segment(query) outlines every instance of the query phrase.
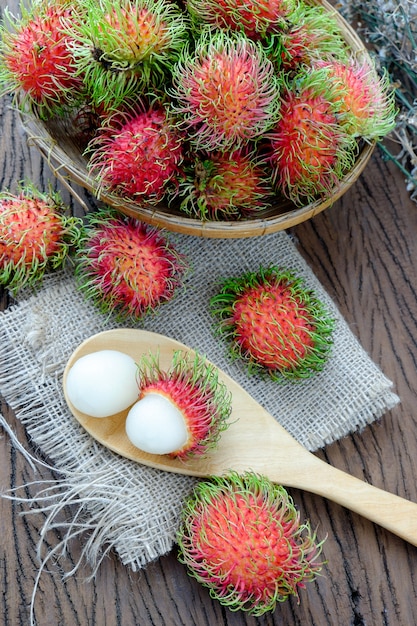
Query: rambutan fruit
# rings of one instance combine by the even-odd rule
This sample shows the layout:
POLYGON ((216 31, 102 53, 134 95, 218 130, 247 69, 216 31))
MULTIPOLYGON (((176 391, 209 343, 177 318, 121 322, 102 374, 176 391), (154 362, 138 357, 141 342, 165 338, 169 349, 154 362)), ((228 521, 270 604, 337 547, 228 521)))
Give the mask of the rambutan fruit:
POLYGON ((65 25, 74 21, 74 16, 70 2, 36 2, 28 10, 22 5, 20 18, 13 17, 6 8, 5 13, 6 20, 0 30, 0 95, 13 94, 22 98, 18 105, 36 105, 37 113, 43 118, 58 115, 81 100, 84 94, 83 82, 77 71, 70 48, 71 37, 65 32, 65 25))
POLYGON ((149 105, 139 101, 134 108, 121 109, 109 115, 88 145, 85 154, 88 158, 88 171, 99 183, 98 195, 104 189, 130 198, 137 199, 149 204, 155 204, 162 199, 169 183, 175 184, 175 179, 181 172, 180 166, 183 158, 183 139, 166 110, 159 102, 149 105))
POLYGON ((339 102, 339 121, 349 133, 370 140, 379 140, 394 129, 396 116, 395 95, 394 89, 390 89, 390 83, 387 73, 379 76, 374 65, 366 61, 361 61, 353 56, 346 61, 317 61, 315 66, 328 68, 330 79, 335 81, 340 91, 339 102))
POLYGON ((80 4, 80 19, 74 28, 73 33, 76 43, 73 48, 73 54, 77 65, 84 76, 86 88, 92 101, 97 105, 102 104, 116 108, 135 93, 147 91, 163 83, 168 77, 173 64, 178 58, 180 50, 189 36, 185 16, 176 3, 168 0, 124 0, 117 2, 110 0, 83 0, 80 4))
POLYGON ((339 24, 333 14, 320 5, 310 5, 304 2, 299 2, 296 9, 292 12, 287 21, 286 27, 282 29, 279 38, 279 45, 274 49, 276 41, 272 37, 269 50, 278 70, 283 71, 297 70, 300 65, 310 66, 313 60, 320 59, 346 59, 348 54, 348 47, 339 24))
POLYGON ((296 6, 296 0, 187 0, 186 5, 194 23, 210 24, 216 28, 227 28, 245 33, 249 37, 255 40, 263 36, 266 32, 279 30, 286 25, 286 21, 296 6))
POLYGON ((231 395, 226 386, 219 378, 217 368, 197 353, 191 354, 179 350, 174 352, 171 366, 166 370, 161 369, 158 355, 144 355, 138 364, 139 400, 130 410, 126 420, 126 432, 128 437, 135 446, 147 452, 167 455, 184 460, 191 457, 204 455, 216 446, 221 433, 228 427, 228 419, 231 413, 231 395))
POLYGON ((174 71, 171 93, 173 100, 173 109, 182 119, 181 127, 189 132, 189 138, 195 150, 204 150, 211 151, 236 149, 261 136, 273 125, 278 116, 279 108, 279 82, 271 62, 267 59, 262 47, 242 34, 219 31, 213 32, 205 31, 198 40, 195 49, 186 48, 174 71))
POLYGON ((338 115, 340 107, 338 102, 343 94, 335 81, 330 80, 328 71, 324 68, 296 75, 283 92, 281 100, 281 117, 269 135, 271 143, 271 164, 273 171, 273 181, 279 191, 297 205, 312 202, 321 196, 328 196, 348 170, 353 166, 357 152, 357 143, 354 137, 340 124, 338 115))
POLYGON ((244 148, 235 151, 209 154, 195 154, 185 181, 180 183, 179 195, 181 199, 180 209, 192 216, 204 220, 239 219, 243 217, 255 216, 258 211, 265 208, 270 204, 273 193, 270 177, 270 172, 255 152, 244 148))
POLYGON ((334 321, 313 291, 305 286, 302 278, 295 275, 292 271, 272 266, 265 268, 261 266, 257 272, 248 272, 239 277, 225 278, 220 284, 218 293, 211 298, 210 305, 214 315, 218 318, 217 331, 229 342, 231 355, 244 361, 247 365, 250 373, 266 374, 276 381, 290 380, 295 381, 309 377, 322 369, 328 358, 332 344, 334 321))
POLYGON ((114 314, 116 318, 122 320, 131 319, 136 320, 172 299, 176 291, 180 287, 188 265, 185 258, 167 240, 159 229, 147 225, 133 218, 129 218, 109 209, 106 209, 87 215, 84 231, 77 250, 75 273, 78 286, 82 293, 93 302, 103 313, 114 314))
POLYGON ((47 270, 54 270, 62 267, 72 247, 76 246, 81 235, 82 221, 78 218, 65 215, 66 208, 59 194, 51 191, 47 193, 41 192, 31 185, 22 186, 17 194, 6 191, 0 192, 0 284, 6 285, 14 293, 26 285, 32 286, 41 281, 47 270))
POLYGON ((233 611, 242 610, 254 616, 260 616, 275 609, 278 603, 294 596, 299 600, 299 590, 316 578, 325 563, 318 560, 324 541, 318 542, 309 522, 301 523, 300 515, 287 491, 281 486, 274 484, 266 478, 249 472, 243 475, 233 472, 226 476, 199 482, 184 506, 177 536, 179 561, 187 567, 189 574, 210 591, 210 596, 233 611))

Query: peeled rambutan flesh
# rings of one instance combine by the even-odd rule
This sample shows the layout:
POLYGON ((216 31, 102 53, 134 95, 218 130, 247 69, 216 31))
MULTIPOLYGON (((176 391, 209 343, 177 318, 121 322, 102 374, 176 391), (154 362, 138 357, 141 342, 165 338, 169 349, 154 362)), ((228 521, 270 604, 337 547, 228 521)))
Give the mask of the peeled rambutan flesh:
POLYGON ((241 276, 224 279, 221 283, 217 294, 212 297, 210 303, 213 313, 218 319, 218 332, 229 341, 231 353, 235 358, 241 359, 248 365, 250 373, 265 373, 276 381, 290 380, 295 381, 310 376, 323 368, 331 350, 334 321, 311 289, 305 286, 303 279, 289 270, 271 266, 254 272, 247 272, 241 276))
POLYGON ((135 109, 127 110, 126 114, 120 111, 110 115, 98 131, 96 136, 90 143, 86 151, 89 172, 98 182, 99 188, 151 204, 156 204, 164 197, 169 183, 176 184, 176 179, 181 173, 181 164, 183 157, 183 139, 171 122, 164 108, 158 105, 147 106, 140 104, 135 109))
POLYGON ((173 99, 172 108, 180 118, 180 127, 187 131, 194 149, 211 151, 236 149, 258 138, 272 126, 278 114, 279 106, 279 81, 274 72, 274 68, 261 47, 242 34, 218 31, 205 33, 197 42, 195 50, 186 49, 174 70, 173 77, 173 84, 170 94, 173 99))
POLYGON ((324 563, 318 561, 324 542, 319 543, 308 522, 301 523, 299 514, 290 496, 283 487, 274 484, 264 477, 249 473, 239 476, 236 472, 226 476, 200 482, 185 505, 177 538, 179 549, 179 561, 185 564, 190 574, 199 582, 210 590, 210 596, 233 611, 242 610, 256 616, 273 611, 279 603, 292 596, 299 597, 298 591, 318 575, 324 563))
POLYGON ((171 300, 176 291, 180 287, 188 265, 186 260, 165 237, 159 229, 147 225, 133 218, 129 218, 109 209, 88 215, 83 235, 77 251, 75 271, 78 285, 83 294, 93 301, 103 313, 112 313, 119 319, 140 319, 147 313, 155 310, 158 306, 171 300))
POLYGON ((208 154, 194 155, 193 164, 189 169, 185 182, 180 183, 179 197, 181 201, 180 208, 186 213, 203 221, 207 220, 238 219, 244 217, 252 217, 270 204, 273 194, 270 172, 253 151, 242 149, 236 151, 208 154))
POLYGON ((206 454, 208 450, 215 448, 220 435, 228 426, 228 419, 231 413, 231 395, 226 386, 219 378, 217 368, 196 352, 193 356, 178 349, 173 354, 171 366, 165 370, 160 367, 158 355, 144 355, 138 364, 139 400, 132 408, 127 418, 126 429, 133 443, 148 452, 160 451, 159 445, 166 446, 166 453, 175 458, 185 459, 206 454), (150 409, 146 408, 146 414, 141 414, 140 407, 145 400, 150 400, 150 409), (159 409, 160 403, 154 400, 162 397, 166 402, 159 409), (161 416, 163 422, 159 422, 160 416, 156 413, 161 410, 167 415, 161 416), (185 434, 185 438, 177 448, 178 442, 185 434), (178 413, 182 423, 177 425, 178 413), (163 427, 164 432, 157 432, 163 427))
POLYGON ((6 191, 0 192, 0 284, 5 284, 13 293, 26 285, 33 285, 40 282, 47 270, 53 270, 62 266, 70 251, 77 243, 81 234, 81 219, 64 215, 67 208, 63 205, 60 195, 56 193, 43 193, 28 184, 16 194, 6 191))
POLYGON ((9 18, 13 26, 8 30, 3 28, 1 32, 2 38, 0 64, 0 94, 18 92, 23 95, 23 102, 35 103, 41 118, 62 113, 68 105, 73 105, 80 101, 84 93, 82 78, 77 73, 70 47, 71 38, 65 31, 64 25, 74 20, 72 11, 64 3, 56 2, 49 5, 45 3, 34 4, 32 8, 24 14, 21 20, 9 18))

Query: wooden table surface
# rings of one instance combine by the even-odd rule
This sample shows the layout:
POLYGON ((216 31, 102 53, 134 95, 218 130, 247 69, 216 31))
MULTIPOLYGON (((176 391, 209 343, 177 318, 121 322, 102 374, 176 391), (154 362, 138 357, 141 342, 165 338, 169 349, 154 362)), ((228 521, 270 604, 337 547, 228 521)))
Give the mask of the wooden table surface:
MULTIPOLYGON (((384 162, 376 150, 365 171, 352 188, 330 209, 292 230, 301 251, 368 353, 394 383, 402 402, 371 426, 320 451, 317 455, 337 467, 377 486, 417 502, 417 318, 416 273, 417 205, 410 200, 401 172, 392 164, 384 162)), ((292 489, 291 493, 304 516, 310 519, 313 527, 318 526, 320 536, 329 535, 323 549, 327 562, 322 576, 300 593, 300 605, 291 599, 279 606, 274 613, 258 618, 231 612, 210 599, 208 592, 188 576, 184 568, 177 562, 175 551, 151 564, 143 571, 134 573, 125 568, 113 553, 103 562, 93 581, 87 582, 88 567, 62 582, 59 566, 42 574, 35 604, 38 626, 204 626, 223 625, 267 626, 412 626, 417 624, 417 549, 365 519, 321 498, 292 489)), ((5 626, 27 625, 32 591, 38 570, 36 547, 44 519, 41 514, 21 517, 19 504, 0 498, 0 574, 1 596, 0 623, 5 626)), ((17 181, 26 178, 44 188, 50 180, 56 188, 60 187, 35 149, 29 147, 19 125, 17 113, 10 109, 8 97, 0 100, 0 188, 13 188, 17 181)), ((29 482, 35 478, 31 469, 4 434, 0 439, 0 486, 2 490, 29 482)), ((2 412, 24 445, 36 454, 22 427, 0 396, 2 412)), ((82 548, 82 541, 70 545, 70 560, 76 560, 82 548)), ((80 210, 65 189, 61 189, 64 199, 76 212, 80 210)), ((47 543, 52 548, 59 540, 60 532, 48 534, 47 543)), ((10 303, 3 290, 0 302, 2 309, 10 303)), ((41 470, 37 478, 51 479, 49 471, 41 470)))

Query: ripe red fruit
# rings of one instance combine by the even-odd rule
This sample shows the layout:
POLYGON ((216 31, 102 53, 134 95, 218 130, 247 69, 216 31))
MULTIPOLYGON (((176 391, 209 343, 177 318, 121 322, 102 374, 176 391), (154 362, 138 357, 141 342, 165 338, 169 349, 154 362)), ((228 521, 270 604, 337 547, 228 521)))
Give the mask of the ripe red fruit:
POLYGON ((299 515, 290 496, 283 487, 271 483, 267 478, 250 473, 241 476, 234 474, 199 483, 185 505, 177 538, 179 549, 179 560, 187 566, 189 573, 210 590, 211 597, 233 610, 243 610, 257 617, 275 609, 277 604, 292 596, 298 597, 298 590, 314 579, 324 563, 318 561, 323 542, 318 543, 308 523, 301 524, 299 515))
POLYGON ((125 114, 119 112, 110 115, 89 145, 86 153, 89 157, 88 167, 90 172, 96 179, 101 189, 114 192, 132 199, 140 200, 150 204, 155 204, 163 198, 168 184, 173 181, 174 186, 181 171, 180 166, 183 156, 182 138, 170 121, 166 111, 158 105, 146 107, 141 105, 125 114))
POLYGON ((114 314, 119 319, 137 319, 154 310, 160 305, 169 301, 180 286, 187 267, 186 259, 172 246, 158 229, 111 211, 104 210, 90 215, 77 254, 76 277, 81 291, 97 305, 102 312, 114 314))
POLYGON ((41 280, 48 269, 56 269, 62 266, 69 252, 71 246, 75 246, 80 236, 82 222, 78 218, 65 216, 64 212, 66 208, 63 204, 60 195, 55 193, 43 193, 31 186, 25 186, 17 195, 7 191, 0 193, 0 283, 5 284, 14 292, 26 285, 33 285, 41 280))
POLYGON ((211 300, 211 306, 218 319, 218 331, 229 341, 232 355, 245 361, 251 372, 266 373, 275 380, 307 378, 324 367, 331 347, 334 323, 312 290, 305 287, 303 279, 294 275, 291 271, 272 266, 268 268, 261 268, 256 272, 248 272, 242 276, 226 279, 221 283, 219 291, 211 300))

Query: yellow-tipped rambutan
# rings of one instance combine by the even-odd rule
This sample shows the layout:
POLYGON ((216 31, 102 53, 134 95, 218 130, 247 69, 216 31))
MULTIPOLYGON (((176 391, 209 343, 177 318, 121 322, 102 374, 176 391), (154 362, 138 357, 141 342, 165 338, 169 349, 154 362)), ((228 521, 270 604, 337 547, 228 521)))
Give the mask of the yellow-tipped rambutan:
POLYGON ((87 216, 84 232, 77 251, 75 273, 78 285, 83 294, 94 302, 103 313, 114 314, 117 319, 131 319, 136 320, 172 299, 177 289, 182 285, 182 281, 188 266, 186 260, 165 237, 159 229, 147 225, 137 220, 122 215, 110 209, 103 209, 87 216))
POLYGON ((282 486, 275 485, 265 477, 248 472, 240 477, 237 473, 200 482, 184 506, 180 528, 177 534, 180 562, 184 563, 192 576, 210 590, 210 596, 233 611, 242 610, 257 617, 275 609, 278 603, 284 601, 291 596, 299 597, 299 589, 304 588, 306 583, 314 580, 325 563, 318 561, 324 540, 319 543, 308 522, 302 523, 291 497, 282 486))
POLYGON ((370 140, 380 140, 394 129, 396 121, 395 91, 390 85, 388 73, 379 76, 374 65, 367 61, 361 61, 354 57, 350 57, 347 61, 326 61, 322 60, 315 63, 315 67, 323 67, 328 70, 330 79, 336 83, 340 94, 339 98, 339 119, 341 124, 350 134, 370 140))
POLYGON ((173 64, 178 60, 180 50, 189 37, 185 15, 175 3, 168 0, 123 0, 116 2, 112 0, 80 0, 77 4, 80 18, 71 32, 76 42, 73 47, 73 55, 78 68, 83 75, 88 94, 94 104, 116 108, 128 98, 140 92, 148 92, 167 81, 173 64))
POLYGON ((17 195, 7 191, 0 192, 0 284, 7 285, 11 291, 15 292, 26 285, 34 285, 40 282, 47 270, 54 270, 62 266, 71 248, 76 246, 81 235, 82 220, 65 214, 69 209, 63 204, 60 194, 50 191, 46 193, 41 192, 32 185, 22 185, 17 195))
POLYGON ((173 353, 171 366, 165 371, 160 367, 158 355, 144 355, 138 364, 139 401, 130 409, 126 422, 126 433, 135 446, 147 452, 168 454, 173 457, 185 460, 191 457, 204 455, 216 446, 221 433, 228 427, 228 419, 231 413, 231 395, 226 386, 219 378, 218 369, 198 353, 192 354, 179 350, 173 353))
POLYGON ((266 56, 262 47, 242 34, 222 31, 211 32, 207 29, 197 41, 195 49, 189 47, 184 50, 182 56, 173 73, 173 86, 170 92, 173 98, 173 109, 183 119, 179 126, 187 131, 194 149, 212 151, 237 149, 251 141, 260 138, 274 123, 279 113, 279 82, 272 63, 266 56))
POLYGON ((211 309, 218 320, 217 331, 228 341, 232 357, 244 360, 247 365, 250 373, 266 374, 276 381, 290 380, 295 381, 309 377, 323 368, 328 358, 332 344, 334 321, 313 291, 305 286, 303 279, 295 275, 292 271, 272 266, 265 268, 261 266, 258 271, 245 273, 241 276, 228 278, 220 282, 218 293, 211 298, 210 303, 211 309))

